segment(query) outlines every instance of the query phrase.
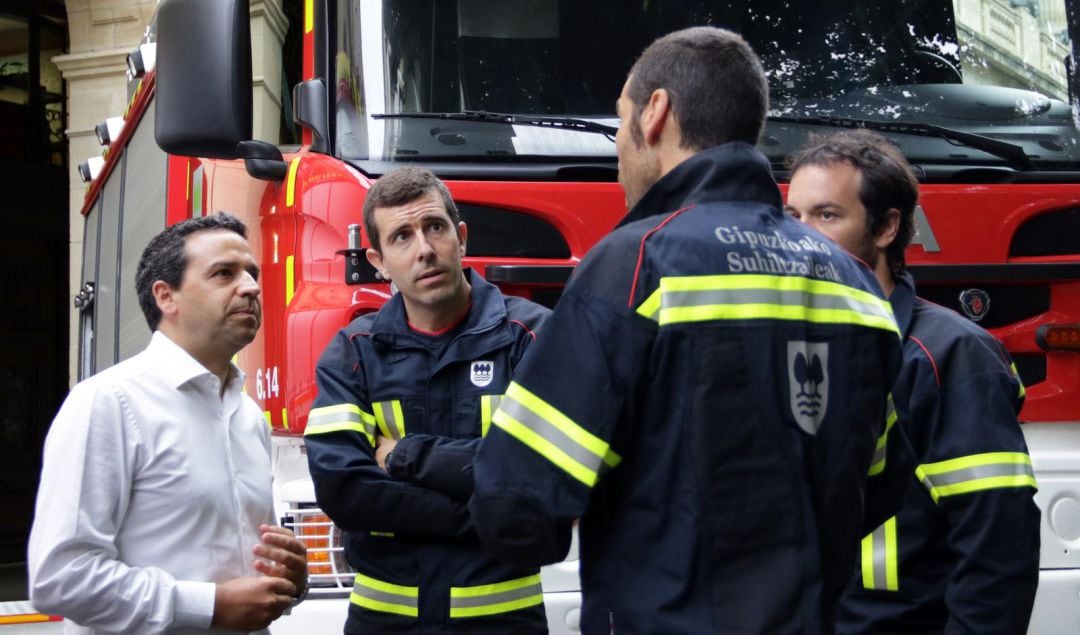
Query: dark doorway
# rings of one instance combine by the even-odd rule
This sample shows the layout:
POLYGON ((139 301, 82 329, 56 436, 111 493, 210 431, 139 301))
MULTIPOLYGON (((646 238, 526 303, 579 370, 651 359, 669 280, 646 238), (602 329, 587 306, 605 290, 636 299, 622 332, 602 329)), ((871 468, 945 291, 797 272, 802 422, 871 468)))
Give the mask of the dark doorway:
MULTIPOLYGON (((0 216, 0 319, 0 505, 5 511, 0 520, 0 566, 20 569, 24 561, 41 461, 42 445, 48 426, 67 390, 68 342, 69 183, 66 162, 66 97, 63 79, 51 59, 68 49, 65 3, 46 0, 0 0, 0 190, 3 194, 0 216)), ((25 598, 25 586, 0 585, 0 600, 25 598)))

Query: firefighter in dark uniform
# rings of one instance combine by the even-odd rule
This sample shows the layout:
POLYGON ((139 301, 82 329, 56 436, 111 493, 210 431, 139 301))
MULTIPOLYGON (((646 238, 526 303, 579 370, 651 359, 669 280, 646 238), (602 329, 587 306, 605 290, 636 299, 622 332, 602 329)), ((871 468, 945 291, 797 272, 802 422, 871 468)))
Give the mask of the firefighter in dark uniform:
POLYGON ((306 425, 305 441, 318 504, 345 533, 345 554, 356 573, 345 633, 547 633, 538 567, 503 563, 482 551, 465 507, 472 490, 472 461, 515 367, 550 311, 523 299, 506 296, 474 272, 461 269, 467 231, 444 184, 426 170, 410 167, 388 173, 376 182, 364 203, 364 220, 373 248, 367 251, 370 262, 400 289, 379 312, 359 317, 335 336, 317 363, 318 394, 306 425))
POLYGON ((567 550, 571 522, 580 517, 583 633, 821 633, 831 628, 832 607, 850 576, 861 531, 866 475, 881 468, 878 443, 885 433, 887 390, 900 363, 898 326, 871 272, 816 233, 785 215, 768 160, 754 148, 767 110, 767 88, 760 62, 740 36, 725 30, 702 27, 669 34, 652 44, 633 67, 617 105, 622 122, 616 137, 619 173, 630 211, 619 227, 596 246, 578 267, 538 343, 524 360, 504 397, 475 463, 475 493, 468 506, 483 542, 507 560, 530 564, 559 560, 567 550))
POLYGON ((862 131, 817 140, 794 157, 787 209, 871 265, 888 294, 903 335, 903 364, 893 390, 900 425, 914 449, 918 463, 901 511, 863 539, 860 565, 838 611, 838 633, 940 633, 1019 634, 1027 630, 1039 574, 1040 514, 1033 500, 1037 482, 1017 418, 1025 392, 1007 352, 996 338, 960 315, 917 297, 911 276, 905 272, 904 252, 913 235, 913 214, 918 195, 917 182, 901 153, 879 135, 862 131))

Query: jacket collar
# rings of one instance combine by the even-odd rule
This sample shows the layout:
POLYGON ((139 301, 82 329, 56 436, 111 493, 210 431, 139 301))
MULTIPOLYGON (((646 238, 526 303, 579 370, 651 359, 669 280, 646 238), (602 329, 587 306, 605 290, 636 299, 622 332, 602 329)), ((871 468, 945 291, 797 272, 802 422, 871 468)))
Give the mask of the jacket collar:
POLYGON ((694 204, 724 201, 759 202, 775 208, 782 214, 783 200, 773 177, 768 159, 753 146, 742 142, 731 142, 702 151, 681 163, 656 182, 622 220, 620 226, 657 214, 665 214, 694 204))
MULTIPOLYGON (((483 332, 506 320, 507 315, 505 305, 501 300, 501 291, 470 268, 466 268, 464 272, 471 287, 471 306, 463 324, 456 330, 462 335, 483 332)), ((400 344, 413 344, 426 348, 425 338, 417 334, 408 326, 407 315, 402 297, 399 292, 393 296, 377 314, 371 326, 372 337, 377 341, 400 344)))
POLYGON ((911 324, 916 297, 916 292, 913 279, 909 273, 904 272, 894 276, 895 287, 889 298, 891 305, 901 333, 906 337, 911 324))

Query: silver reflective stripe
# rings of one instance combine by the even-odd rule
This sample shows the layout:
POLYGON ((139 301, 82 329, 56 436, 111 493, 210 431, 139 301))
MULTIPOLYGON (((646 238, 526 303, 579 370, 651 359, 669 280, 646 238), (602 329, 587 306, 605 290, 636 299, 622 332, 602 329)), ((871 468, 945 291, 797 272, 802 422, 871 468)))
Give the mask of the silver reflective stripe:
POLYGON ((450 604, 452 609, 483 607, 537 596, 543 592, 540 583, 516 589, 469 597, 451 597, 450 604))
POLYGON ((875 466, 886 458, 887 450, 887 445, 875 449, 871 461, 871 465, 875 466))
POLYGON ((926 475, 923 479, 924 484, 930 487, 942 487, 959 483, 985 478, 1007 476, 1034 476, 1032 466, 1026 463, 996 463, 958 469, 934 475, 926 475))
POLYGON ((535 413, 508 394, 504 396, 500 406, 502 411, 558 448, 587 469, 595 473, 600 473, 604 458, 595 454, 566 435, 559 429, 535 413))
POLYGON ((873 589, 884 590, 888 588, 887 576, 886 575, 887 553, 886 533, 885 524, 883 524, 876 529, 871 533, 872 547, 873 589))
POLYGON ((848 310, 892 320, 893 316, 883 306, 862 302, 851 297, 799 290, 782 290, 762 288, 748 289, 720 289, 679 291, 667 290, 662 291, 661 305, 663 309, 717 305, 770 304, 806 307, 822 309, 848 310))
MULTIPOLYGON (((885 417, 886 423, 885 429, 879 439, 871 460, 871 466, 878 466, 878 464, 885 460, 887 453, 887 440, 890 432, 897 419, 897 414, 891 394, 889 394, 886 403, 887 408, 885 417)), ((884 468, 884 463, 879 467, 884 468)))
POLYGON ((307 427, 317 427, 323 425, 341 423, 360 423, 369 434, 374 433, 374 424, 369 421, 364 421, 359 412, 347 411, 341 411, 341 412, 325 413, 314 415, 309 417, 307 427))
POLYGON ((388 431, 393 439, 400 439, 401 437, 399 422, 397 421, 394 410, 394 402, 376 402, 375 407, 379 408, 381 414, 388 431))
POLYGON ((353 593, 360 597, 380 602, 418 609, 419 601, 417 596, 413 596, 374 589, 361 583, 360 581, 354 582, 353 593))
POLYGON ((503 395, 489 395, 490 403, 490 413, 493 414, 499 407, 503 398, 503 395))

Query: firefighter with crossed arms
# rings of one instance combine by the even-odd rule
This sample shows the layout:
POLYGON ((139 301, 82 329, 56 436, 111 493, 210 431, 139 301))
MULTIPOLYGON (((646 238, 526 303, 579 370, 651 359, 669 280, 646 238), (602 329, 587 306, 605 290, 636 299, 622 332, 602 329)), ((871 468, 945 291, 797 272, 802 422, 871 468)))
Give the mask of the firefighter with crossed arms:
POLYGON ((372 248, 366 252, 370 263, 400 290, 377 312, 359 317, 335 336, 319 360, 316 373, 318 392, 304 434, 318 504, 344 532, 346 557, 356 574, 345 633, 430 633, 545 634, 547 629, 538 567, 502 563, 482 550, 465 507, 473 489, 472 461, 513 371, 550 311, 521 298, 506 296, 472 270, 461 269, 468 232, 445 185, 428 170, 407 166, 380 177, 367 195, 362 214, 372 248))
POLYGON ((884 138, 866 130, 817 139, 793 158, 787 210, 870 265, 888 295, 903 335, 903 365, 893 389, 900 425, 914 449, 918 463, 900 512, 863 538, 860 565, 838 612, 838 633, 944 633, 1014 634, 1026 632, 1039 576, 1040 514, 1033 500, 1036 484, 1027 448, 1017 419, 1025 392, 1004 346, 990 334, 958 314, 917 297, 911 275, 906 272, 904 253, 914 233, 913 215, 918 195, 918 183, 901 153, 884 138))

